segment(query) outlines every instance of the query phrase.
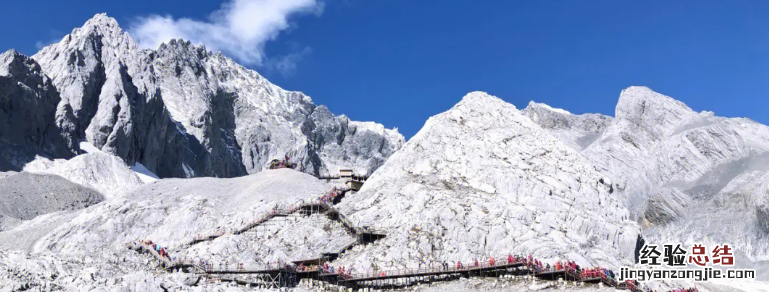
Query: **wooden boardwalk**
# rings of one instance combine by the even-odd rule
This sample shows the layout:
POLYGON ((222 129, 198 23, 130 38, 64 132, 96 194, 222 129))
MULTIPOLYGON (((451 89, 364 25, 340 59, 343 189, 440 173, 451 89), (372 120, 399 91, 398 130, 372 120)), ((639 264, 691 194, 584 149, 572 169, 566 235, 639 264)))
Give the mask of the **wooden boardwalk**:
POLYGON ((480 275, 485 272, 489 272, 505 270, 513 268, 523 267, 524 263, 510 263, 491 266, 470 267, 457 269, 458 268, 438 268, 419 270, 414 270, 391 273, 373 273, 361 275, 356 275, 352 277, 342 279, 341 282, 353 282, 353 283, 377 280, 381 280, 403 278, 423 277, 434 276, 451 275, 460 274, 470 276, 474 274, 480 275))

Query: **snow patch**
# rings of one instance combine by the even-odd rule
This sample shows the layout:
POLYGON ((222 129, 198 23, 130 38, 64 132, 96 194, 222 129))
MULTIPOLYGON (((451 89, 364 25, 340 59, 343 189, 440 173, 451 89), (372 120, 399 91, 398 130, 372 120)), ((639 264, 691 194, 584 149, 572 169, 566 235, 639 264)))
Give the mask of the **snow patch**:
POLYGON ((159 179, 159 177, 153 173, 143 165, 137 161, 131 169, 137 174, 137 175, 141 180, 144 183, 151 183, 159 179))

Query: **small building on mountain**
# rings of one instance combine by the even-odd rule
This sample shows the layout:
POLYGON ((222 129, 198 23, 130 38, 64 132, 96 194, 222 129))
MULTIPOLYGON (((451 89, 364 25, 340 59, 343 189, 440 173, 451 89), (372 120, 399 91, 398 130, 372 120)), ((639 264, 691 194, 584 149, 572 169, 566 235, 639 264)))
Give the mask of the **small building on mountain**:
POLYGON ((346 181, 347 182, 345 184, 348 189, 355 191, 359 191, 363 185, 363 182, 358 180, 351 180, 353 179, 346 181))
POLYGON ((354 174, 353 170, 351 169, 341 169, 339 170, 340 178, 352 178, 354 174))

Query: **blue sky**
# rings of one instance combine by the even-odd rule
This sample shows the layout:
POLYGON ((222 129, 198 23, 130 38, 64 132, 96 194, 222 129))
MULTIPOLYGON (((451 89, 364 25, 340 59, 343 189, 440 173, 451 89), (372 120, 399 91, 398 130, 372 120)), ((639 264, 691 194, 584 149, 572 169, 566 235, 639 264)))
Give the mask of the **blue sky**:
MULTIPOLYGON (((284 89, 303 91, 338 114, 343 113, 357 120, 373 120, 398 129, 408 138, 420 129, 428 117, 450 108, 467 92, 477 90, 487 91, 523 108, 531 99, 576 113, 595 112, 613 115, 615 103, 621 90, 630 85, 644 85, 683 101, 696 110, 713 110, 719 115, 747 117, 769 125, 769 1, 364 1, 328 0, 308 11, 289 15, 290 27, 280 29, 275 36, 261 43, 262 60, 248 64, 284 89)), ((204 21, 222 2, 165 0, 161 1, 62 1, 44 0, 31 3, 20 1, 4 3, 0 16, 0 50, 14 49, 33 55, 39 45, 57 40, 99 11, 115 17, 125 29, 140 17, 155 15, 204 21)))

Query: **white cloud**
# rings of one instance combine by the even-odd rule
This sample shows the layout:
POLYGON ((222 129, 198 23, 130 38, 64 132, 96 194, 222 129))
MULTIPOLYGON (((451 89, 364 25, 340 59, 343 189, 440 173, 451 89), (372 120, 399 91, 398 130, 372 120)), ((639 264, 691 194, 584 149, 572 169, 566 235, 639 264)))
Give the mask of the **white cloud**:
POLYGON ((130 26, 129 31, 142 47, 156 49, 160 44, 175 38, 179 38, 206 45, 209 49, 222 51, 244 63, 255 65, 261 65, 265 58, 264 47, 266 42, 275 39, 281 31, 290 28, 289 17, 293 15, 310 14, 320 15, 324 6, 318 0, 228 0, 218 10, 213 12, 205 22, 186 18, 175 19, 169 15, 164 16, 154 15, 139 18, 137 22, 130 26))

